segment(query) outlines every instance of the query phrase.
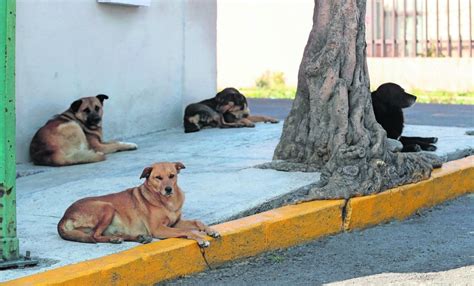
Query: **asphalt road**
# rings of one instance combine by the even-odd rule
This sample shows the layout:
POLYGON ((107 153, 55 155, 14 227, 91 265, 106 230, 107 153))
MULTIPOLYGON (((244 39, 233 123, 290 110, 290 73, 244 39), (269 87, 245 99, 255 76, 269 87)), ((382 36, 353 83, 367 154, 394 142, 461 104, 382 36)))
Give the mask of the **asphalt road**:
MULTIPOLYGON (((406 124, 417 125, 445 126, 466 127, 474 127, 474 105, 457 105, 435 104, 422 104, 418 103, 413 106, 404 110, 406 124)), ((252 113, 274 116, 280 119, 285 119, 291 108, 292 100, 270 99, 249 99, 249 105, 252 113)))
MULTIPOLYGON (((380 225, 366 230, 340 234, 290 248, 270 252, 251 258, 229 263, 212 270, 175 280, 166 282, 158 285, 319 285, 324 284, 347 285, 416 285, 420 284, 457 285, 474 285, 474 195, 468 195, 421 212, 405 221, 380 225)), ((405 110, 405 120, 407 124, 418 125, 474 127, 474 106, 460 105, 418 104, 405 110)), ((285 119, 291 107, 291 100, 250 99, 249 104, 253 114, 263 114, 285 119)))
POLYGON ((164 283, 158 285, 318 285, 332 283, 343 285, 417 285, 421 284, 454 285, 474 285, 474 195, 471 194, 421 212, 405 221, 385 224, 361 231, 336 235, 287 249, 269 252, 262 255, 224 265, 195 275, 164 283))

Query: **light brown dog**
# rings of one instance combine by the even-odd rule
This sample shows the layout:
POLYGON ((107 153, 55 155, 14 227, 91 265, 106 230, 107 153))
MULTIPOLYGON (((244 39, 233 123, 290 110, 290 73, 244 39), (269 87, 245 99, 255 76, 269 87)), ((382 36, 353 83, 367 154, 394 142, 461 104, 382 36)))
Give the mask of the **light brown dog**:
POLYGON ((34 164, 40 165, 61 166, 84 163, 96 162, 105 160, 105 154, 111 153, 119 151, 133 150, 137 149, 137 145, 133 143, 117 142, 103 142, 102 126, 103 104, 105 99, 109 99, 107 95, 100 94, 95 97, 85 97, 77 100, 72 103, 69 109, 50 120, 35 133, 30 145, 30 156, 34 164))
POLYGON ((148 243, 154 238, 169 238, 176 237, 196 240, 201 247, 208 247, 209 243, 199 231, 215 238, 220 237, 219 233, 213 230, 198 220, 182 220, 181 211, 184 201, 184 195, 177 183, 177 173, 186 166, 179 162, 174 163, 166 162, 164 163, 156 163, 144 169, 140 178, 147 178, 142 185, 117 193, 96 197, 84 198, 72 204, 66 211, 63 217, 58 224, 59 235, 64 239, 74 241, 90 243, 102 242, 119 243, 123 241, 136 241, 142 243, 148 243))

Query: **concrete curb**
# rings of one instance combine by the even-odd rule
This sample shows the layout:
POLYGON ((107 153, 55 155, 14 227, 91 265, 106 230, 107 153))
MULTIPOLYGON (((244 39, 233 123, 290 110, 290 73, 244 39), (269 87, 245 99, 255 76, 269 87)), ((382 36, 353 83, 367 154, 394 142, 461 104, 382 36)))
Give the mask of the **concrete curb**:
POLYGON ((344 230, 348 231, 352 230, 366 228, 387 221, 395 219, 401 220, 412 215, 421 209, 431 207, 435 205, 462 195, 474 191, 474 155, 466 158, 446 163, 439 169, 433 171, 430 179, 415 184, 411 184, 392 189, 385 192, 374 195, 350 199, 347 204, 346 209, 346 214, 344 220, 344 230))
POLYGON ((470 157, 447 163, 440 170, 435 170, 429 180, 416 184, 399 187, 377 195, 351 199, 347 201, 341 200, 317 201, 283 207, 240 219, 216 225, 215 228, 221 232, 222 238, 217 240, 211 239, 211 246, 202 253, 195 242, 181 239, 170 239, 159 241, 100 258, 66 266, 2 283, 4 285, 148 285, 183 275, 202 271, 207 268, 206 261, 212 266, 243 257, 247 257, 270 250, 290 246, 324 236, 367 227, 389 220, 406 218, 421 208, 426 208, 461 195, 474 191, 474 155, 470 157))

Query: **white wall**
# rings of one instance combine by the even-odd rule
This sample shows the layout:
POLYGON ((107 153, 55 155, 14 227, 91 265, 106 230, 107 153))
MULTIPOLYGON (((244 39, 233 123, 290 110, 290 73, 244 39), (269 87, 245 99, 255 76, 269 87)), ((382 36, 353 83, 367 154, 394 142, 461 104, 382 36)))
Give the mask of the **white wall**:
POLYGON ((152 0, 150 7, 135 7, 104 4, 99 4, 94 0, 17 0, 16 96, 17 100, 17 157, 19 162, 27 161, 29 144, 34 132, 53 115, 65 111, 71 102, 80 97, 92 96, 102 92, 111 97, 105 104, 104 130, 106 139, 122 138, 182 125, 183 95, 193 83, 192 74, 198 72, 199 93, 194 96, 203 98, 215 93, 216 79, 215 49, 202 47, 215 47, 216 0, 152 0), (203 60, 196 65, 185 56, 199 54, 203 60))
POLYGON ((240 87, 253 86, 256 79, 267 70, 284 72, 286 76, 286 83, 296 86, 298 69, 312 24, 312 19, 314 0, 218 0, 218 22, 217 26, 218 36, 218 87, 223 88, 229 86, 240 87))
POLYGON ((396 82, 406 89, 418 89, 430 91, 440 90, 453 91, 474 91, 474 59, 470 58, 367 58, 371 87, 374 89, 384 82, 396 82))
POLYGON ((217 32, 216 28, 217 22, 217 0, 193 0, 186 5, 185 28, 185 59, 184 64, 185 68, 184 79, 185 86, 184 87, 183 110, 187 104, 215 96, 217 85, 217 32), (209 27, 214 27, 214 29, 209 29, 209 27))

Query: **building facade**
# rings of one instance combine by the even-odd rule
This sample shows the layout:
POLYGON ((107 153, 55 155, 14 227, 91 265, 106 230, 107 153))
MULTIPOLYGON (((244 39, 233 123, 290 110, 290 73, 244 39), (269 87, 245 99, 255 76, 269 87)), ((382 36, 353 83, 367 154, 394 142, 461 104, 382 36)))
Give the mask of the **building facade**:
MULTIPOLYGON (((372 88, 389 81, 398 83, 408 89, 461 91, 474 91, 474 79, 473 36, 474 24, 473 18, 474 1, 470 0, 367 0, 366 19, 367 59, 372 88)), ((314 0, 218 0, 218 86, 223 87, 231 85, 238 87, 253 87, 257 78, 267 71, 284 72, 288 86, 296 86, 298 69, 312 24, 314 0)))
POLYGON ((17 127, 17 162, 26 162, 29 158, 28 153, 29 143, 36 130, 55 114, 63 112, 77 98, 104 93, 111 98, 105 102, 104 131, 106 140, 131 137, 181 125, 184 106, 191 102, 212 96, 216 91, 216 29, 217 11, 216 0, 150 0, 148 6, 135 6, 100 3, 96 0, 47 1, 43 0, 17 0, 16 89, 17 127))

